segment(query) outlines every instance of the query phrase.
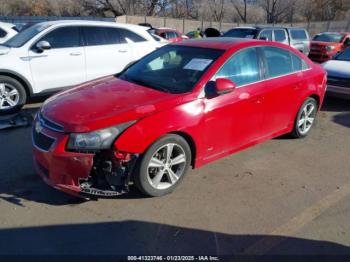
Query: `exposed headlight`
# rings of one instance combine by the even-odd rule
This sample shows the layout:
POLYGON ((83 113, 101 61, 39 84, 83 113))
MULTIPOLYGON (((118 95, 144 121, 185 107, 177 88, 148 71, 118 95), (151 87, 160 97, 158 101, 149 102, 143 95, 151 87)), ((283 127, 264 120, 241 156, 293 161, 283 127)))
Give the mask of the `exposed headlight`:
POLYGON ((326 46, 326 50, 329 52, 333 51, 335 48, 335 46, 326 46))
POLYGON ((95 131, 88 133, 75 133, 71 134, 67 146, 67 150, 80 151, 92 151, 105 149, 109 149, 112 145, 115 140, 124 130, 136 122, 134 120, 129 122, 125 123, 112 127, 95 131))

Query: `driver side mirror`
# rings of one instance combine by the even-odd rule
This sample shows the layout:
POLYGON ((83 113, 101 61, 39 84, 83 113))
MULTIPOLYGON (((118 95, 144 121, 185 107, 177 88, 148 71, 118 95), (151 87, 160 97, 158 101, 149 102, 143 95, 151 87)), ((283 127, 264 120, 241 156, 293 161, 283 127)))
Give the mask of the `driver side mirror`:
POLYGON ((234 82, 229 79, 225 78, 217 78, 215 82, 215 85, 216 93, 220 95, 232 92, 236 88, 236 84, 234 82))
POLYGON ((45 41, 41 41, 37 43, 36 46, 36 47, 39 52, 44 52, 42 51, 47 50, 51 49, 51 46, 49 42, 45 41))
POLYGON ((259 37, 259 40, 268 41, 268 38, 266 36, 263 36, 259 37))

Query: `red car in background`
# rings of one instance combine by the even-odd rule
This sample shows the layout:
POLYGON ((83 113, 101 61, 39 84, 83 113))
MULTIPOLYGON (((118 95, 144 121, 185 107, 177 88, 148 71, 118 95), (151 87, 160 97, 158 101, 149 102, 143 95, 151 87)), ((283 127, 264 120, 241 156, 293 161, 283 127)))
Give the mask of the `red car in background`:
POLYGON ((295 49, 280 43, 245 39, 223 38, 195 40, 164 46, 131 65, 120 74, 99 79, 82 85, 53 96, 46 101, 35 118, 32 129, 34 161, 37 171, 46 183, 60 190, 77 195, 112 196, 128 192, 129 182, 133 181, 137 188, 149 196, 160 196, 172 192, 181 181, 190 167, 197 168, 220 158, 275 137, 288 133, 297 138, 305 137, 311 130, 317 113, 323 101, 326 87, 326 74, 321 66, 313 63, 304 55, 295 49))
POLYGON ((343 50, 350 45, 350 33, 342 32, 325 32, 316 35, 311 42, 311 46, 309 56, 310 59, 316 62, 320 62, 321 63, 329 60, 335 55, 343 50))
POLYGON ((155 34, 167 40, 172 43, 179 42, 183 41, 184 38, 182 34, 178 31, 174 29, 168 28, 159 28, 155 29, 155 34))

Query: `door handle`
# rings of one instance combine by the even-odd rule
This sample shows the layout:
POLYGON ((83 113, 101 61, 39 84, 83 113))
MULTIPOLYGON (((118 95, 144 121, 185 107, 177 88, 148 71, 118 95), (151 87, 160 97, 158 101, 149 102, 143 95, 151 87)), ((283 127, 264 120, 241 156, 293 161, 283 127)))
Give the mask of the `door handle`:
POLYGON ((120 53, 124 53, 128 52, 128 50, 122 49, 117 51, 120 53))
POLYGON ((69 54, 71 55, 69 56, 79 56, 83 54, 80 52, 73 52, 69 54))

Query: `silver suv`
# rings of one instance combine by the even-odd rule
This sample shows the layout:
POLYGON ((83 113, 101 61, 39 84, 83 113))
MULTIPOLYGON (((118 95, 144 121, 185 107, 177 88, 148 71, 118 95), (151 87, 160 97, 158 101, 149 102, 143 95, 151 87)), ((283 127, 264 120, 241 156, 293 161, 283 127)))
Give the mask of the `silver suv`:
POLYGON ((222 37, 227 37, 248 38, 279 42, 284 43, 293 47, 306 55, 308 55, 310 51, 310 40, 308 32, 304 28, 284 27, 269 27, 256 26, 252 27, 237 27, 230 30, 225 33, 222 37))

